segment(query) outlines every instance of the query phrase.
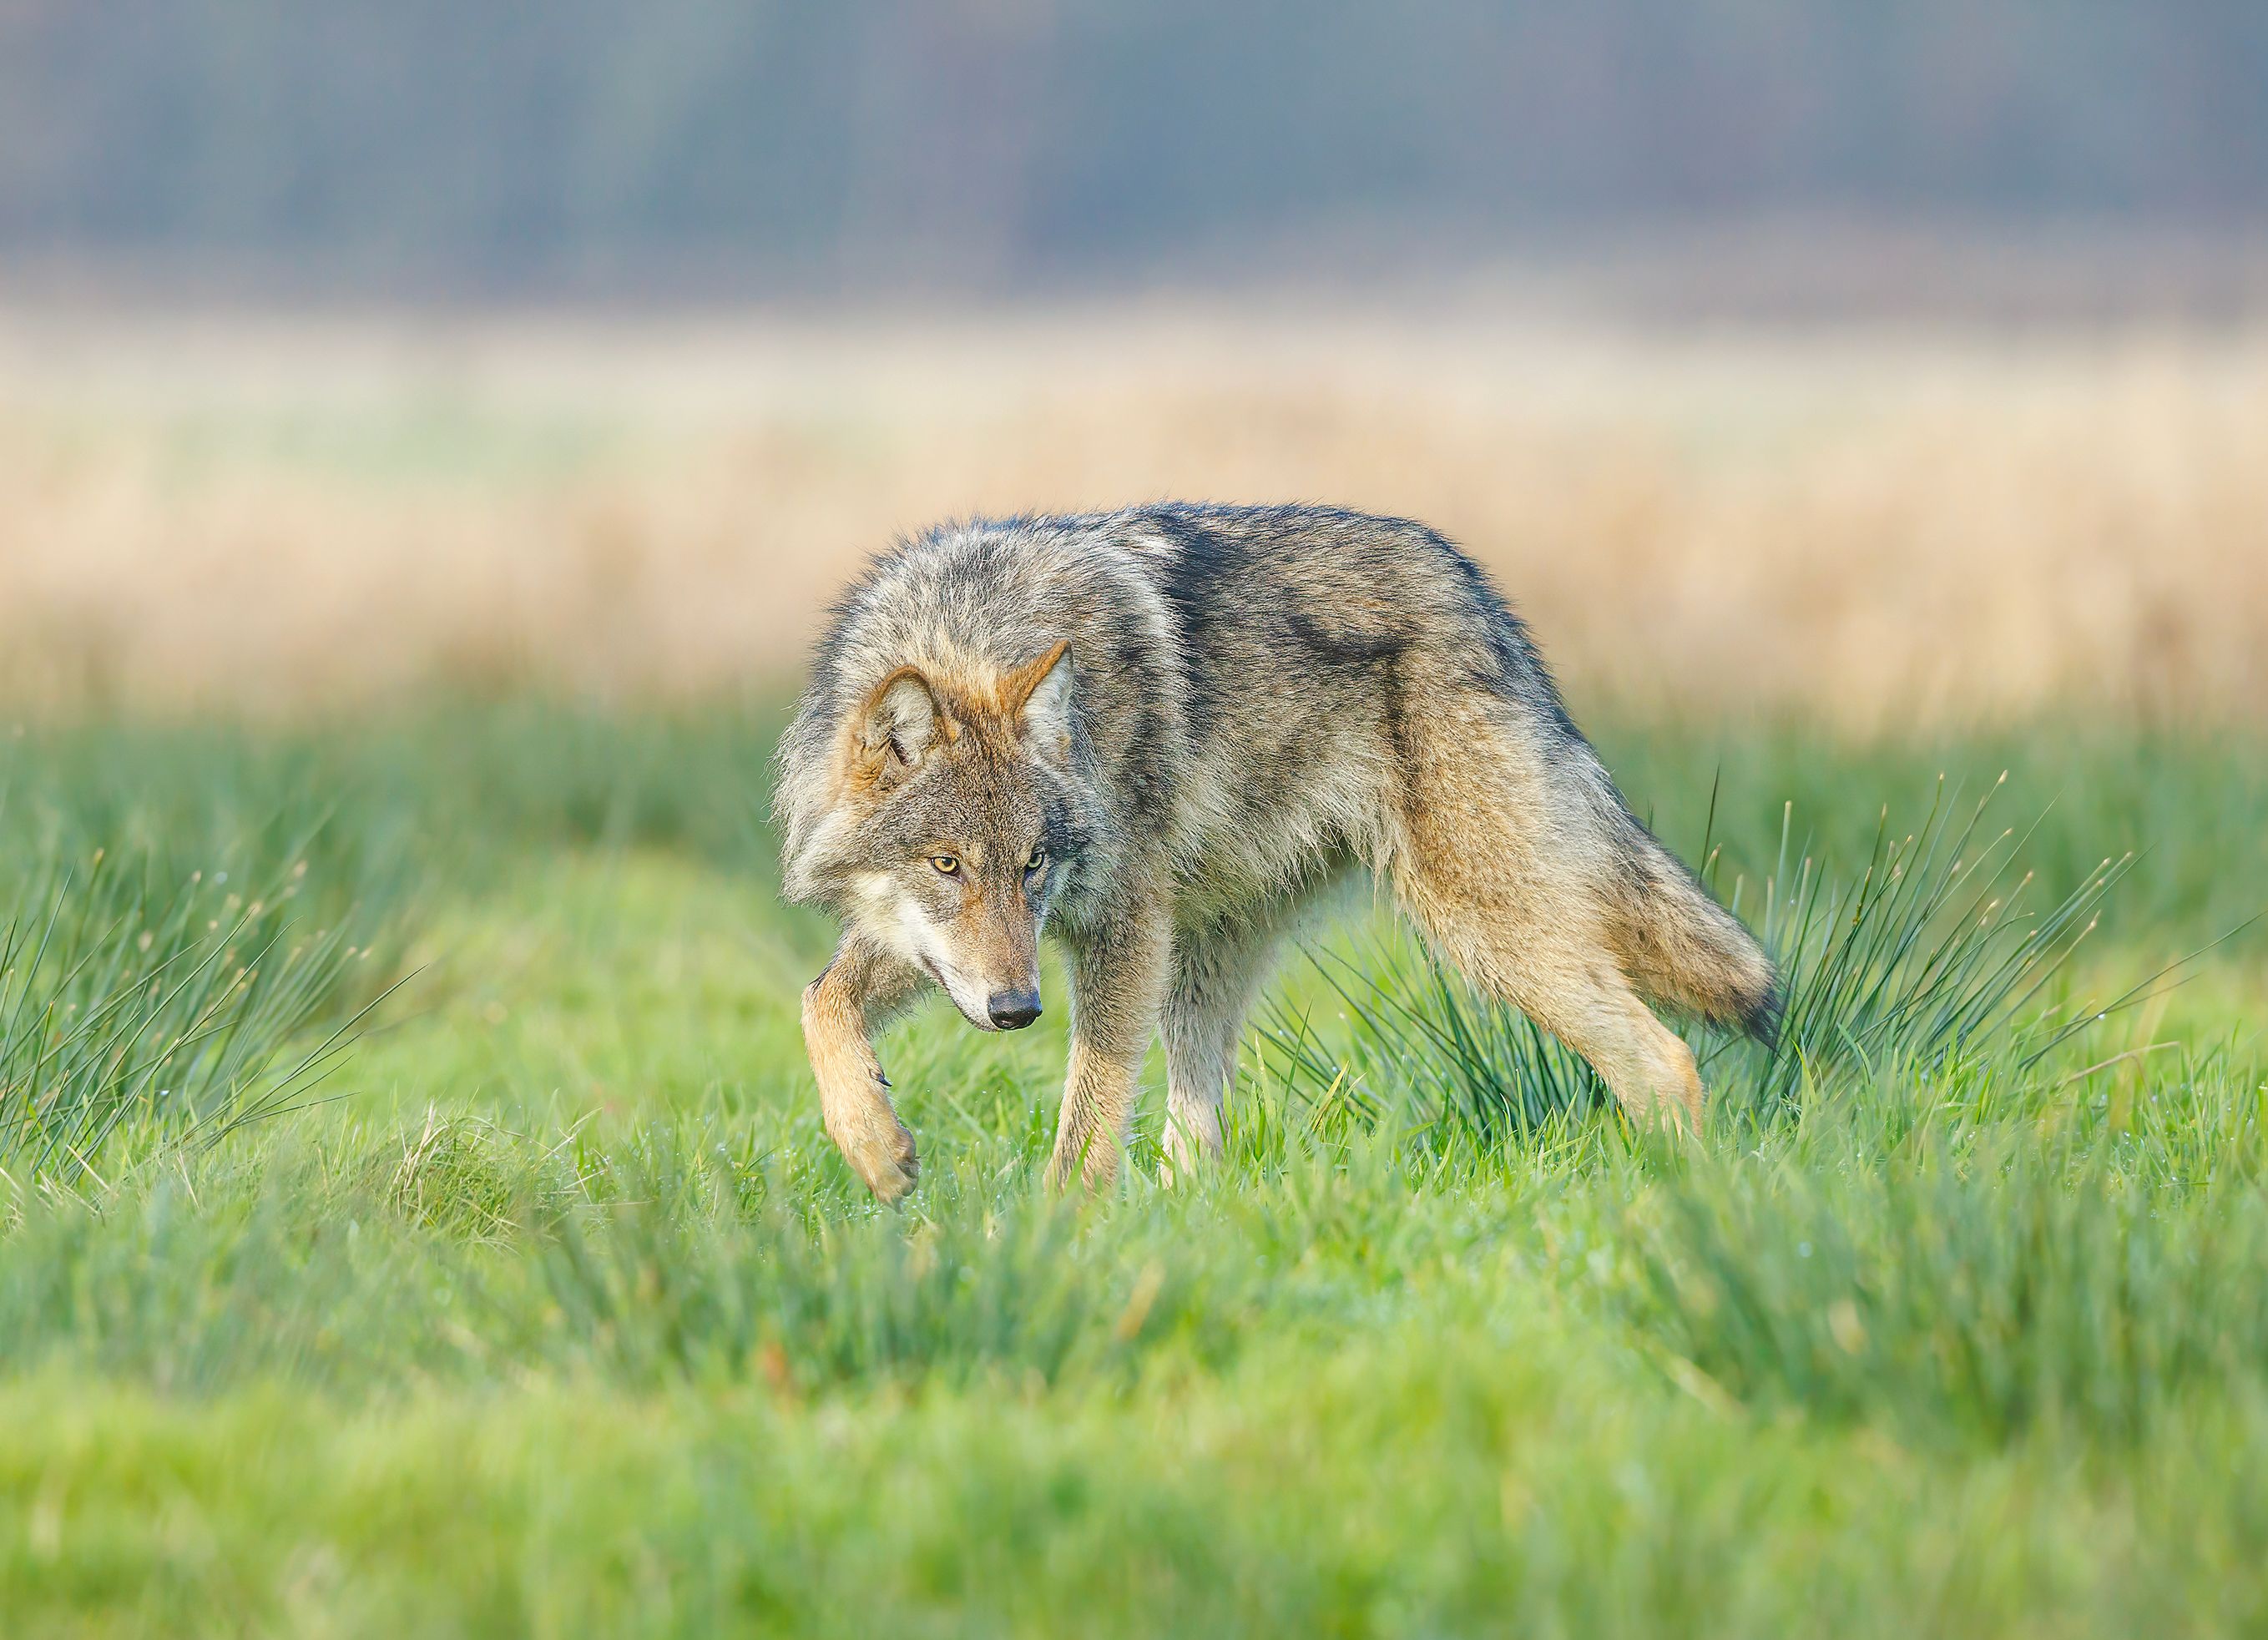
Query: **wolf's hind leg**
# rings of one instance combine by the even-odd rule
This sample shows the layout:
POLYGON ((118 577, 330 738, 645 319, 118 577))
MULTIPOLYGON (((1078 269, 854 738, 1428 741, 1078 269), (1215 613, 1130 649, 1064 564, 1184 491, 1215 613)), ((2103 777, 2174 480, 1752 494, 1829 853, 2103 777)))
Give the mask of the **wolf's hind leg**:
POLYGON ((1507 1000, 1583 1057, 1598 1072, 1624 1109, 1641 1126, 1660 1123, 1680 1129, 1698 1129, 1705 1097, 1692 1054, 1682 1039, 1662 1024, 1617 972, 1609 969, 1570 982, 1531 973, 1525 982, 1501 991, 1507 1000))
POLYGON ((1239 1041, 1247 1013, 1265 977, 1283 919, 1272 907, 1255 910, 1250 920, 1176 931, 1173 981, 1162 1025, 1169 1081, 1165 1143, 1167 1182, 1191 1176, 1203 1158, 1219 1156, 1222 1146, 1220 1109, 1235 1072, 1239 1041))
POLYGON ((895 1112, 872 1041, 873 1033, 919 989, 921 975, 910 966, 860 943, 846 942, 829 966, 803 993, 802 1019, 807 1049, 819 1087, 824 1126, 847 1160, 880 1199, 891 1202, 905 1194, 915 1182, 919 1169, 914 1140, 895 1112))
POLYGON ((1676 1127, 1698 1127, 1705 1092, 1690 1048, 1647 1008, 1603 948, 1592 949, 1565 939, 1561 928, 1455 916, 1445 929, 1439 909, 1423 918, 1446 956, 1481 989, 1516 1008, 1589 1063, 1632 1120, 1643 1125, 1663 1122, 1676 1127))
POLYGON ((1170 948, 1170 922, 1163 911, 1146 906, 1132 911, 1105 936, 1074 945, 1071 951, 1073 1019, 1065 1092, 1048 1176, 1050 1186, 1062 1189, 1077 1173, 1091 1190, 1108 1186, 1116 1176, 1141 1061, 1156 1031, 1167 984, 1170 948))
POLYGON ((1596 920, 1575 904, 1557 912, 1507 905, 1463 902, 1443 895, 1435 889, 1404 890, 1403 901, 1444 955, 1481 989, 1514 1007, 1587 1061, 1634 1121, 1697 1126, 1705 1099, 1690 1049, 1649 1010, 1619 969, 1602 941, 1585 937, 1596 920))
POLYGON ((1520 1010, 1590 1063, 1634 1121, 1697 1123, 1704 1092, 1690 1052, 1647 1008, 1615 959, 1605 911, 1589 879, 1610 858, 1611 839, 1600 834, 1580 798, 1549 767, 1550 746, 1484 710, 1440 712, 1405 753, 1403 788, 1392 817, 1391 876, 1402 903, 1448 960, 1482 989, 1520 1010))

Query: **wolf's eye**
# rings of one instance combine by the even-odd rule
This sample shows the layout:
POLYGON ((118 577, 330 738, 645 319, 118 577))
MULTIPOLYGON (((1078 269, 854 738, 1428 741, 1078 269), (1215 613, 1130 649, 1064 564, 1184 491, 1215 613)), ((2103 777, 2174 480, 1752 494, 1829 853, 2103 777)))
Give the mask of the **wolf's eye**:
POLYGON ((939 873, 948 876, 955 875, 960 868, 960 860, 951 854, 939 854, 931 857, 930 863, 939 873))
POLYGON ((1044 868, 1048 862, 1049 857, 1045 846, 1035 846, 1026 865, 1027 873, 1037 873, 1044 868))

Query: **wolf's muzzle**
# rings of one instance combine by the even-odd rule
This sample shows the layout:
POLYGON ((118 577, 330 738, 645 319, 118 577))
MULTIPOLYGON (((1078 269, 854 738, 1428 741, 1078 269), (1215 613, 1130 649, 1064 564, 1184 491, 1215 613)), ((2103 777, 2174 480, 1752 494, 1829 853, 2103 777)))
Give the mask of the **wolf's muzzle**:
POLYGON ((1040 997, 1036 989, 1024 990, 995 992, 989 997, 987 1005, 989 1018, 995 1026, 1001 1029, 1020 1029, 1032 1024, 1042 1013, 1040 997))

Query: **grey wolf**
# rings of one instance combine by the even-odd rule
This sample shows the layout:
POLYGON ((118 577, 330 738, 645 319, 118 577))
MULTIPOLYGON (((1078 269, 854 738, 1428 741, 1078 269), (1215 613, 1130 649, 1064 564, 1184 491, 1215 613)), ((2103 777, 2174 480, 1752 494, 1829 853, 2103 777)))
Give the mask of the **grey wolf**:
POLYGON ((1041 1013, 1036 941, 1043 929, 1063 945, 1071 991, 1070 1063, 1049 1177, 1101 1187, 1115 1177, 1142 1056, 1162 1031, 1167 1066, 1167 1171, 1185 1173, 1217 1150, 1242 1024, 1276 946, 1325 888, 1366 870, 1452 964, 1583 1055, 1634 1120, 1697 1122, 1705 1097, 1691 1053, 1648 1002, 1771 1037, 1779 1007, 1774 967, 1753 938, 1633 816, 1566 710, 1527 630, 1471 559, 1422 524, 1331 509, 1163 504, 1091 515, 981 520, 938 527, 884 554, 839 600, 777 759, 785 895, 828 908, 843 929, 833 961, 804 994, 803 1023, 828 1132, 877 1195, 894 1200, 916 1182, 918 1158, 872 1044, 878 1028, 932 982, 979 1030, 1021 1028, 1041 1013))

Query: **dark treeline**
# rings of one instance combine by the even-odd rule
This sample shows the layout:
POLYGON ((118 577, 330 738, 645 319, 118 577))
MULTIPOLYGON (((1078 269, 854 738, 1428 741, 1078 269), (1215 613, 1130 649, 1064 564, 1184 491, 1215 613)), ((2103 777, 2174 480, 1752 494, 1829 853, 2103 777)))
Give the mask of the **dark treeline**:
POLYGON ((2260 0, 0 0, 0 256, 118 264, 217 262, 379 281, 410 276, 511 289, 600 272, 714 263, 781 281, 979 283, 1252 254, 1392 226, 1430 242, 1479 243, 1628 225, 1813 214, 1882 219, 2209 229, 2268 221, 2268 4, 2260 0))

